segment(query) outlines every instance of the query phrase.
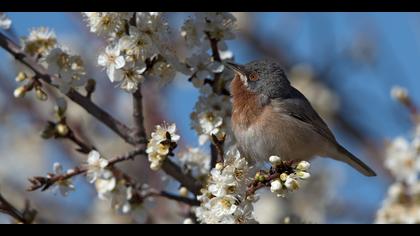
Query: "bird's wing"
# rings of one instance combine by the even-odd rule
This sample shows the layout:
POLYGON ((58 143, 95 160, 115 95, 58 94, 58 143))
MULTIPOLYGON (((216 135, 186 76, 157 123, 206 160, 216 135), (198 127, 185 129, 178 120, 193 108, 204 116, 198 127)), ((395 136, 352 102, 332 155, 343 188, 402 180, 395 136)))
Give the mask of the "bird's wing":
POLYGON ((318 133, 323 137, 336 144, 336 140, 333 134, 327 125, 314 109, 304 95, 299 92, 298 90, 293 88, 293 92, 288 97, 284 98, 276 98, 271 100, 271 104, 274 108, 274 109, 295 119, 310 125, 310 127, 318 133))

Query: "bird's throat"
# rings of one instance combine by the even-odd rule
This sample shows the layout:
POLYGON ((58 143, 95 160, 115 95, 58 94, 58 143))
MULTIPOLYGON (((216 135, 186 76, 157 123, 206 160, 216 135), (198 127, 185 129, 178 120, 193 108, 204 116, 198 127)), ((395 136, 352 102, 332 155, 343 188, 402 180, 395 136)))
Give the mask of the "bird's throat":
POLYGON ((239 75, 236 75, 232 82, 231 87, 231 91, 233 99, 233 107, 232 120, 235 125, 238 125, 243 128, 247 128, 257 121, 259 116, 262 112, 264 108, 260 101, 259 95, 255 93, 248 90, 241 79, 239 75))

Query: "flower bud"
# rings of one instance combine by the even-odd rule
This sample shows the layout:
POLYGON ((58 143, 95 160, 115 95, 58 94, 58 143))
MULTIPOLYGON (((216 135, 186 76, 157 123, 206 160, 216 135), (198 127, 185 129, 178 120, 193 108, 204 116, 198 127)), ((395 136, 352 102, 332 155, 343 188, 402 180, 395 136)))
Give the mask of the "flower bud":
POLYGON ((271 156, 270 155, 269 160, 273 165, 277 165, 281 163, 281 161, 282 161, 280 157, 276 156, 271 156))
POLYGON ((298 170, 305 171, 309 169, 310 165, 310 163, 306 161, 302 161, 300 162, 299 162, 296 168, 298 170))
POLYGON ((290 177, 290 176, 286 179, 285 184, 286 188, 287 188, 293 191, 294 190, 296 190, 300 187, 298 181, 295 179, 290 177))
POLYGON ((280 190, 281 190, 282 186, 282 185, 281 181, 277 179, 278 180, 275 180, 271 182, 271 186, 270 188, 271 192, 276 192, 280 190))
POLYGON ((151 162, 150 167, 151 170, 156 171, 160 170, 161 166, 159 162, 151 162))
POLYGON ((223 165, 222 163, 217 163, 215 167, 217 171, 218 170, 222 170, 224 166, 223 165))
POLYGON ((46 101, 48 99, 48 95, 39 87, 36 87, 35 89, 35 93, 37 98, 42 101, 46 101))
POLYGON ((68 129, 67 125, 63 124, 58 124, 56 127, 56 129, 57 133, 61 136, 66 136, 69 132, 69 127, 68 129))
POLYGON ((24 97, 27 91, 25 87, 23 86, 21 86, 17 88, 14 91, 14 97, 16 98, 20 98, 24 97))
POLYGON ((311 175, 307 172, 303 171, 297 171, 296 174, 299 178, 304 179, 308 179, 310 176, 311 175))
POLYGON ((285 181, 287 181, 285 180, 289 177, 288 176, 286 173, 282 173, 280 176, 280 180, 284 182, 285 181))
POLYGON ((21 72, 20 71, 16 77, 16 81, 19 82, 21 82, 27 79, 28 78, 26 74, 27 73, 21 72))
POLYGON ((187 197, 189 192, 187 188, 185 187, 181 187, 179 190, 179 195, 183 197, 187 197))

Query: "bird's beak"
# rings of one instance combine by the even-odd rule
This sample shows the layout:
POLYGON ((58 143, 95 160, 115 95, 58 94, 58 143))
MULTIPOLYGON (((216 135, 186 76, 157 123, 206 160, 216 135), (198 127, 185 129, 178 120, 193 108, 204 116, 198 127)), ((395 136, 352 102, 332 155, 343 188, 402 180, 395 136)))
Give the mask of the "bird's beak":
POLYGON ((245 70, 244 66, 230 62, 224 62, 225 65, 232 70, 240 74, 241 75, 245 76, 245 74, 246 70, 245 70))

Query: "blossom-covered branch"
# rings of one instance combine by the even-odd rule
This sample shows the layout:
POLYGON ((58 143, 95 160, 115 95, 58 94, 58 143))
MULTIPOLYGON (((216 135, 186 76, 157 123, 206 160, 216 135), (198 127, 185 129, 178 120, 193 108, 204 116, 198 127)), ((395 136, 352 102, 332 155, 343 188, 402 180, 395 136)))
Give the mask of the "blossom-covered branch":
MULTIPOLYGON (((26 190, 30 191, 34 191, 43 188, 40 190, 45 191, 50 187, 58 182, 67 180, 78 175, 85 174, 89 170, 88 166, 78 166, 61 175, 49 174, 45 177, 41 176, 36 176, 29 179, 32 185, 26 190)), ((109 168, 113 166, 118 163, 129 160, 133 160, 136 156, 145 154, 144 149, 138 149, 140 150, 135 150, 123 155, 115 157, 109 160, 107 165, 105 167, 109 168)))
MULTIPOLYGON (((65 95, 77 104, 83 108, 90 114, 96 118, 107 126, 121 137, 128 143, 135 143, 131 135, 130 129, 120 122, 113 117, 108 113, 99 107, 88 98, 73 90, 71 90, 65 95)), ((0 46, 3 48, 16 58, 15 59, 22 63, 29 68, 35 73, 36 77, 42 80, 51 85, 54 76, 48 74, 45 68, 37 63, 34 59, 24 53, 17 44, 10 40, 7 36, 0 32, 0 46)))

